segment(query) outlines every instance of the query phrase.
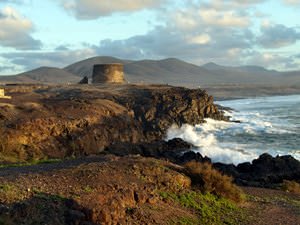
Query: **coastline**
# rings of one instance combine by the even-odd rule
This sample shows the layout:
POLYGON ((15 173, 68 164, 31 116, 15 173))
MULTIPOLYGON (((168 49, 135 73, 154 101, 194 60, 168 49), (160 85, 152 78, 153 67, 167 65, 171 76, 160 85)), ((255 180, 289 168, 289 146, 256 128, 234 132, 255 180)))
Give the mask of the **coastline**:
MULTIPOLYGON (((263 199, 259 194, 263 191, 267 197, 274 193, 266 189, 245 189, 247 196, 244 203, 233 203, 212 191, 207 195, 203 189, 206 184, 201 176, 196 179, 184 169, 186 163, 195 162, 208 167, 210 172, 216 176, 212 187, 225 181, 224 187, 236 187, 225 174, 231 175, 239 185, 275 188, 280 188, 284 179, 300 181, 300 162, 290 157, 273 157, 266 154, 262 155, 251 163, 245 163, 235 166, 231 164, 212 164, 210 159, 192 151, 190 144, 180 139, 162 140, 168 128, 174 123, 179 126, 185 123, 194 124, 203 123, 206 118, 228 121, 228 117, 224 115, 206 91, 160 85, 73 85, 75 86, 13 87, 9 92, 13 99, 2 100, 0 118, 2 133, 1 150, 2 163, 11 162, 0 168, 0 223, 8 224, 37 223, 48 220, 52 225, 63 224, 112 224, 117 221, 122 224, 185 224, 210 224, 230 222, 230 224, 256 224, 251 215, 252 207, 264 206, 263 199)), ((294 211, 299 209, 298 205, 275 200, 262 210, 267 213, 271 207, 280 205, 280 210, 289 210, 283 217, 289 216, 291 225, 297 221, 298 216, 294 211)), ((291 196, 280 190, 276 195, 282 195, 291 200, 291 196)))
POLYGON ((206 89, 209 94, 213 95, 215 100, 217 101, 228 100, 240 99, 251 98, 261 97, 278 96, 295 95, 299 95, 300 93, 300 86, 275 86, 269 85, 271 86, 265 85, 237 84, 234 84, 230 85, 208 85, 202 88, 206 89))

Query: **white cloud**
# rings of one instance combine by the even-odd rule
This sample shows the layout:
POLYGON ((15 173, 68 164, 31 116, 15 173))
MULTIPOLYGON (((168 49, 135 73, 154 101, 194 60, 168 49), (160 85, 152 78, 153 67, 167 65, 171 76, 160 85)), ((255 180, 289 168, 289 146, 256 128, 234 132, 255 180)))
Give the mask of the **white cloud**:
POLYGON ((175 57, 198 64, 201 64, 212 60, 218 63, 224 63, 228 64, 232 63, 236 66, 238 58, 229 57, 238 50, 251 48, 253 36, 251 32, 247 30, 243 31, 239 31, 232 29, 226 29, 218 27, 203 27, 204 30, 208 30, 208 32, 199 34, 200 28, 198 27, 187 35, 185 30, 178 30, 174 23, 175 28, 168 24, 167 26, 159 26, 144 35, 135 36, 125 40, 111 40, 101 41, 98 46, 94 46, 94 47, 99 55, 110 55, 122 58, 140 59, 147 58, 151 58, 156 59, 160 58, 175 57))
POLYGON ((236 57, 236 58, 240 57, 242 53, 242 49, 238 48, 232 48, 227 51, 229 56, 232 57, 236 57))
POLYGON ((283 54, 274 52, 270 52, 266 51, 266 52, 251 51, 246 55, 244 55, 245 60, 245 64, 252 65, 257 65, 262 66, 268 68, 273 68, 278 70, 282 70, 287 69, 285 70, 299 69, 300 64, 296 56, 290 55, 287 56, 283 54))
POLYGON ((20 5, 31 4, 32 2, 32 0, 0 0, 0 4, 2 3, 9 4, 7 3, 11 4, 20 5))
MULTIPOLYGON (((197 64, 201 64, 211 61, 226 65, 255 64, 268 67, 284 68, 290 62, 294 62, 288 57, 284 57, 280 52, 276 53, 276 48, 287 46, 296 43, 299 38, 299 31, 295 28, 290 28, 283 25, 274 25, 267 16, 255 17, 256 6, 265 0, 250 0, 246 1, 230 0, 218 0, 206 1, 200 0, 186 1, 182 0, 181 8, 167 8, 157 11, 159 25, 142 35, 135 35, 127 39, 115 40, 102 40, 98 43, 79 50, 71 50, 67 46, 59 46, 52 52, 31 52, 2 54, 2 57, 19 66, 25 65, 25 69, 30 69, 41 66, 56 66, 61 67, 85 58, 97 55, 108 55, 126 59, 157 59, 171 57, 179 58, 197 64), (256 25, 261 23, 260 34, 255 33, 256 25), (267 53, 261 47, 273 49, 267 53)), ((85 0, 55 0, 63 2, 66 9, 79 19, 93 19, 121 12, 132 12, 145 9, 158 7, 169 0, 139 0, 130 2, 123 0, 107 1, 85 0)), ((32 25, 30 21, 18 15, 19 20, 27 22, 27 27, 23 24, 25 34, 29 35, 32 30, 32 25)))
POLYGON ((91 57, 96 55, 95 49, 90 48, 84 48, 86 49, 72 50, 65 50, 49 52, 22 52, 4 53, 0 55, 2 57, 8 60, 15 65, 22 66, 24 70, 29 70, 43 66, 58 67, 64 67, 70 64, 83 59, 91 57))
POLYGON ((204 9, 200 11, 200 15, 202 19, 206 24, 229 27, 245 27, 249 26, 250 22, 250 19, 245 16, 242 16, 238 15, 233 11, 229 11, 221 12, 215 9, 204 9))
POLYGON ((300 5, 300 0, 284 0, 282 1, 288 5, 295 6, 300 5))
POLYGON ((171 19, 176 25, 179 29, 184 30, 192 30, 196 28, 199 22, 195 17, 193 11, 191 10, 193 12, 185 11, 181 11, 175 12, 170 16, 172 17, 171 19))
MULTIPOLYGON (((254 39, 253 34, 245 25, 251 23, 244 10, 241 12, 237 9, 233 11, 232 9, 224 9, 214 12, 209 22, 201 17, 199 13, 202 10, 212 10, 209 5, 201 4, 196 6, 188 4, 186 6, 176 10, 161 11, 162 25, 155 27, 147 33, 143 35, 136 35, 126 39, 120 40, 102 40, 96 45, 90 46, 90 51, 94 51, 92 55, 108 55, 128 59, 141 59, 150 58, 155 59, 171 57, 176 57, 197 64, 205 63, 209 61, 214 61, 221 64, 238 64, 240 59, 238 53, 242 54, 253 46, 254 39), (212 20, 217 18, 217 23, 212 20)), ((66 57, 62 57, 62 52, 70 52, 63 46, 59 46, 56 50, 64 50, 60 52, 40 54, 14 54, 3 56, 12 60, 19 65, 29 65, 29 67, 45 65, 62 66, 72 62, 76 61, 77 57, 73 57, 70 53, 66 57)), ((78 60, 82 59, 86 56, 83 54, 78 60)), ((75 7, 72 4, 68 7, 75 7)))
POLYGON ((81 19, 96 19, 105 16, 109 16, 114 13, 119 12, 132 12, 159 6, 164 0, 137 0, 133 1, 123 0, 61 0, 64 8, 68 11, 75 15, 76 18, 81 19))
POLYGON ((243 9, 245 10, 249 10, 250 8, 254 8, 258 5, 268 0, 213 0, 207 1, 199 0, 198 3, 200 3, 206 7, 207 8, 212 8, 217 10, 218 11, 239 10, 243 9))
POLYGON ((35 49, 39 49, 41 47, 41 43, 39 40, 35 40, 30 34, 33 30, 33 25, 31 21, 21 16, 16 10, 11 7, 4 7, 0 12, 0 46, 11 47, 21 50, 35 49))
POLYGON ((231 3, 238 5, 243 5, 247 6, 250 5, 257 4, 267 1, 265 0, 242 0, 244 1, 238 0, 229 0, 229 2, 233 2, 231 3))
POLYGON ((202 34, 200 35, 199 35, 192 37, 188 39, 190 43, 196 44, 200 44, 201 45, 209 43, 211 40, 211 39, 210 35, 206 34, 202 34))

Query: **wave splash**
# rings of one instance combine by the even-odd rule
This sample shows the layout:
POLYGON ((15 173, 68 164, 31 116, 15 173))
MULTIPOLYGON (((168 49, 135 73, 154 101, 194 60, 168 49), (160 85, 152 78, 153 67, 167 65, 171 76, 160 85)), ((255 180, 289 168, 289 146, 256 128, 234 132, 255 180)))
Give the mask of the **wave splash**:
POLYGON ((258 154, 244 150, 242 143, 238 145, 237 144, 228 142, 226 143, 222 143, 218 140, 218 136, 222 135, 222 132, 230 127, 231 123, 216 121, 208 119, 206 123, 202 125, 193 126, 186 124, 180 127, 174 125, 168 129, 167 134, 167 140, 175 138, 180 138, 194 145, 195 146, 192 150, 210 158, 215 162, 232 163, 237 164, 243 162, 250 161, 253 159, 258 157, 258 154))
POLYGON ((300 100, 300 96, 286 96, 284 97, 277 97, 224 101, 219 103, 225 106, 232 107, 239 111, 225 112, 234 120, 242 121, 239 123, 227 122, 221 121, 217 121, 210 119, 206 119, 206 123, 199 125, 193 126, 186 124, 180 127, 174 125, 168 129, 166 139, 180 138, 196 146, 193 150, 200 153, 204 156, 210 157, 215 162, 232 163, 236 164, 248 161, 251 161, 266 152, 274 156, 279 155, 285 155, 289 154, 300 161, 300 110, 299 106, 300 100))

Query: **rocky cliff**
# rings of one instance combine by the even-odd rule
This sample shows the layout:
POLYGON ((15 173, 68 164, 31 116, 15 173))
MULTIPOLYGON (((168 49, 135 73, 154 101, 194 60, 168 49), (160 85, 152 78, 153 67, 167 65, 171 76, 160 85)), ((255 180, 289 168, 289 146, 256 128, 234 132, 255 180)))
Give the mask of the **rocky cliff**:
POLYGON ((128 142, 132 143, 149 142, 162 139, 169 127, 173 124, 180 125, 184 123, 195 124, 202 123, 206 117, 222 120, 228 120, 213 102, 213 98, 203 90, 157 85, 104 85, 51 86, 16 86, 8 88, 7 92, 12 96, 11 100, 1 100, 0 105, 0 162, 8 162, 37 159, 59 157, 59 158, 84 155, 97 154, 112 144, 128 142))

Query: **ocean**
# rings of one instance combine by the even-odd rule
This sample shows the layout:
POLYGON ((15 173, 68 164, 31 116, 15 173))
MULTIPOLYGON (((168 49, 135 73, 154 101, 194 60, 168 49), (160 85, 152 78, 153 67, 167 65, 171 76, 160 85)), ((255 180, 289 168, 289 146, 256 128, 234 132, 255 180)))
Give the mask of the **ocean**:
POLYGON ((268 153, 274 156, 281 155, 291 155, 300 161, 300 95, 291 95, 287 96, 283 96, 261 97, 245 99, 219 101, 215 103, 235 110, 225 113, 233 118, 231 120, 239 120, 241 123, 218 121, 207 119, 205 124, 193 126, 186 124, 180 127, 172 126, 167 133, 167 139, 178 137, 194 145, 193 150, 211 158, 213 162, 233 163, 237 164, 242 162, 251 161, 264 153, 268 153))

